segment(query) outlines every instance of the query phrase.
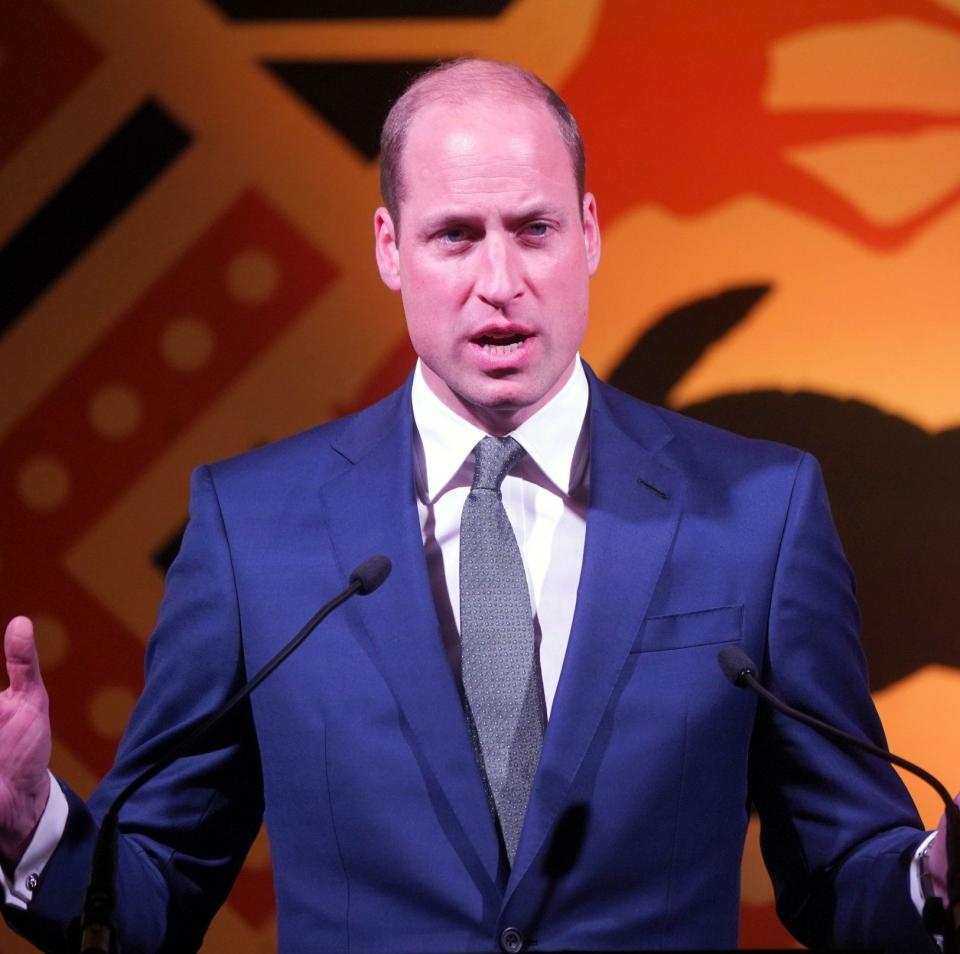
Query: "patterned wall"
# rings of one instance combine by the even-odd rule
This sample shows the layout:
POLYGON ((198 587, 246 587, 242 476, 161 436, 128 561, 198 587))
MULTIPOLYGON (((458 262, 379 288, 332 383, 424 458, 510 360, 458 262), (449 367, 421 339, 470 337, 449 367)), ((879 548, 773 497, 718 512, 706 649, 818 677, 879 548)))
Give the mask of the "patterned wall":
MULTIPOLYGON (((919 759, 960 790, 958 609, 960 488, 960 0, 751 0, 733 5, 709 0, 7 0, 0 0, 0 534, 1 612, 33 614, 53 704, 56 769, 84 793, 105 769, 141 682, 142 647, 185 519, 187 477, 192 466, 293 432, 362 405, 400 382, 411 364, 397 301, 379 286, 372 258, 371 213, 377 203, 376 132, 386 107, 412 72, 439 57, 474 54, 522 62, 562 90, 581 120, 588 148, 588 186, 597 193, 605 241, 585 354, 600 373, 630 391, 731 428, 799 444, 820 456, 860 589, 876 697, 894 749, 919 759)), ((274 950, 269 848, 261 837, 203 950, 274 950)), ((752 833, 744 868, 743 946, 790 943, 771 917, 771 896, 752 833)), ((939 815, 931 795, 914 789, 928 824, 939 815)), ((0 953, 27 949, 0 927, 0 953)))

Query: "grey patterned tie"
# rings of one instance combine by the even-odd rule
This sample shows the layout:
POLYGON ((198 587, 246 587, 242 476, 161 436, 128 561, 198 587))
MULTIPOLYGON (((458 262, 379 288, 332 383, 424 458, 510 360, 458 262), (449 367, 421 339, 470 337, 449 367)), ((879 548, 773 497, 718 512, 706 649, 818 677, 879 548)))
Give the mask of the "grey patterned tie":
POLYGON ((462 512, 460 538, 460 586, 462 683, 477 755, 485 775, 489 795, 500 824, 508 859, 513 862, 543 741, 545 717, 528 588, 520 551, 501 499, 500 487, 505 476, 526 453, 513 438, 486 437, 475 446, 475 477, 462 512))

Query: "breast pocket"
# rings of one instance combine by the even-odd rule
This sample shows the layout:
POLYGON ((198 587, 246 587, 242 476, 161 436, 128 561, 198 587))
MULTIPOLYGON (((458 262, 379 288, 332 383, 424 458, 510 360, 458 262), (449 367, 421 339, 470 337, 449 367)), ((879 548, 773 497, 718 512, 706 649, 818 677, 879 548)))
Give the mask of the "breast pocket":
POLYGON ((647 618, 632 648, 632 652, 656 652, 739 641, 742 637, 743 605, 733 605, 677 614, 655 616, 647 618))

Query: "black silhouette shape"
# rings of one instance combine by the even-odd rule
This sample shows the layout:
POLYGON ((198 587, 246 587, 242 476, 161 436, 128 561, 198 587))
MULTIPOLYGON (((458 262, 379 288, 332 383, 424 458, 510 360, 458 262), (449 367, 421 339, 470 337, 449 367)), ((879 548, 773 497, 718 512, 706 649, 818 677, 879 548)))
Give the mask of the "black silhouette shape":
POLYGON ((500 14, 513 0, 210 0, 213 4, 229 17, 238 20, 287 20, 292 19, 313 20, 344 19, 445 18, 491 18, 500 14))
POLYGON ((338 131, 369 161, 376 159, 379 153, 380 132, 388 111, 414 77, 432 65, 436 61, 339 61, 333 62, 311 61, 275 61, 264 64, 320 118, 338 131))
POLYGON ((0 249, 0 334, 12 325, 92 245, 100 238, 179 157, 192 141, 193 135, 171 115, 165 106, 152 99, 147 99, 109 135, 83 163, 34 213, 0 249))
MULTIPOLYGON (((874 690, 888 686, 931 662, 960 668, 960 427, 931 435, 909 421, 868 404, 805 391, 790 394, 771 390, 723 395, 676 410, 709 423, 749 436, 776 440, 808 450, 820 460, 828 487, 834 516, 857 579, 857 589, 863 615, 863 640, 874 690)), ((714 342, 746 319, 771 286, 746 286, 688 303, 666 314, 640 338, 609 380, 617 386, 652 403, 667 404, 670 390, 714 342)))
POLYGON ((151 561, 156 569, 165 576, 179 552, 188 521, 184 520, 166 539, 162 541, 150 555, 151 561))

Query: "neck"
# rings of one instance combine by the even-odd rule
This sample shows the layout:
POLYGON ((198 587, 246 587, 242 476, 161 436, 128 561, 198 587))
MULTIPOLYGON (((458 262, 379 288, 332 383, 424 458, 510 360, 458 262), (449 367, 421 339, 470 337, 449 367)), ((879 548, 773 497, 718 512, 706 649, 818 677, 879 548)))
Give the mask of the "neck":
POLYGON ((552 400, 563 388, 572 375, 577 359, 576 356, 568 368, 548 391, 537 401, 529 405, 515 406, 511 405, 487 406, 472 403, 454 391, 421 361, 424 380, 431 391, 447 408, 467 422, 492 436, 503 437, 510 434, 552 400))

